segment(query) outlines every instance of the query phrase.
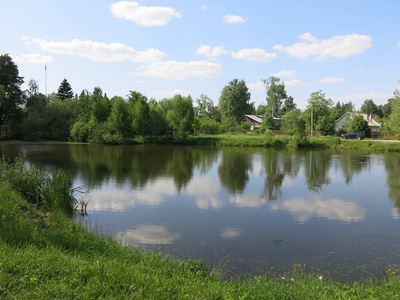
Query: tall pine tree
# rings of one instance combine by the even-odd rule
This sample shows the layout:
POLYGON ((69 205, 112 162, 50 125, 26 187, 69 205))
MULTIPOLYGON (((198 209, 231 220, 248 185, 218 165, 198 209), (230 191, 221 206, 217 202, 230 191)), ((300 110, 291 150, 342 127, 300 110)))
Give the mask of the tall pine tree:
POLYGON ((73 98, 73 91, 71 86, 69 82, 64 78, 59 87, 58 90, 57 96, 62 100, 73 98))

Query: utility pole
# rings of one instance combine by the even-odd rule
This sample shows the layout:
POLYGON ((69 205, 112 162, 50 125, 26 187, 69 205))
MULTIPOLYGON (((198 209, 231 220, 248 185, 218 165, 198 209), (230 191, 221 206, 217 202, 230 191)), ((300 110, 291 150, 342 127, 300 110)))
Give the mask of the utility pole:
POLYGON ((45 93, 46 101, 48 100, 47 91, 47 65, 45 65, 45 93))

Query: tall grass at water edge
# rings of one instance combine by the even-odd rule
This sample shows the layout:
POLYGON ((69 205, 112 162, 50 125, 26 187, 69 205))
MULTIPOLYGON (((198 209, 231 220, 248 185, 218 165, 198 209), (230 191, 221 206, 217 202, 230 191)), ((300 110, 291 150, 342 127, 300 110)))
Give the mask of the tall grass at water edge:
POLYGON ((73 180, 71 176, 64 171, 60 169, 50 172, 46 172, 45 170, 38 168, 33 165, 29 167, 24 164, 24 158, 20 156, 13 161, 10 161, 4 158, 0 158, 0 182, 8 184, 23 195, 31 203, 41 207, 45 210, 59 210, 70 215, 77 208, 78 202, 75 196, 80 188, 73 188, 73 180))

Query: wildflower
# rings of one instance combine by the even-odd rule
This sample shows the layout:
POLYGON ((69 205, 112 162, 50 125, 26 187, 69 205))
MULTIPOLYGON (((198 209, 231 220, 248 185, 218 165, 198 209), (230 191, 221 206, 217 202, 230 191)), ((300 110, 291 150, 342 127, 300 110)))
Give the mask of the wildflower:
POLYGON ((282 276, 281 279, 284 280, 285 280, 285 276, 282 276))
POLYGON ((321 280, 324 278, 321 276, 319 276, 318 279, 321 280))
POLYGON ((293 282, 295 281, 294 278, 291 278, 290 281, 293 282))

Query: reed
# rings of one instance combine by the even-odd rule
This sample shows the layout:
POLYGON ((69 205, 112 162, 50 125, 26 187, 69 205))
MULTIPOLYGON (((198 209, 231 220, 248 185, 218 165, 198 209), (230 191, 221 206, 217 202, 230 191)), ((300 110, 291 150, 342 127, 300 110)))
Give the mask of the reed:
POLYGON ((75 196, 80 190, 80 188, 73 188, 73 178, 64 171, 59 169, 51 172, 48 172, 33 165, 28 167, 24 162, 24 158, 20 156, 13 161, 7 160, 4 157, 0 159, 0 182, 6 183, 18 191, 31 203, 41 207, 46 210, 58 210, 71 215, 77 206, 78 202, 75 196))

